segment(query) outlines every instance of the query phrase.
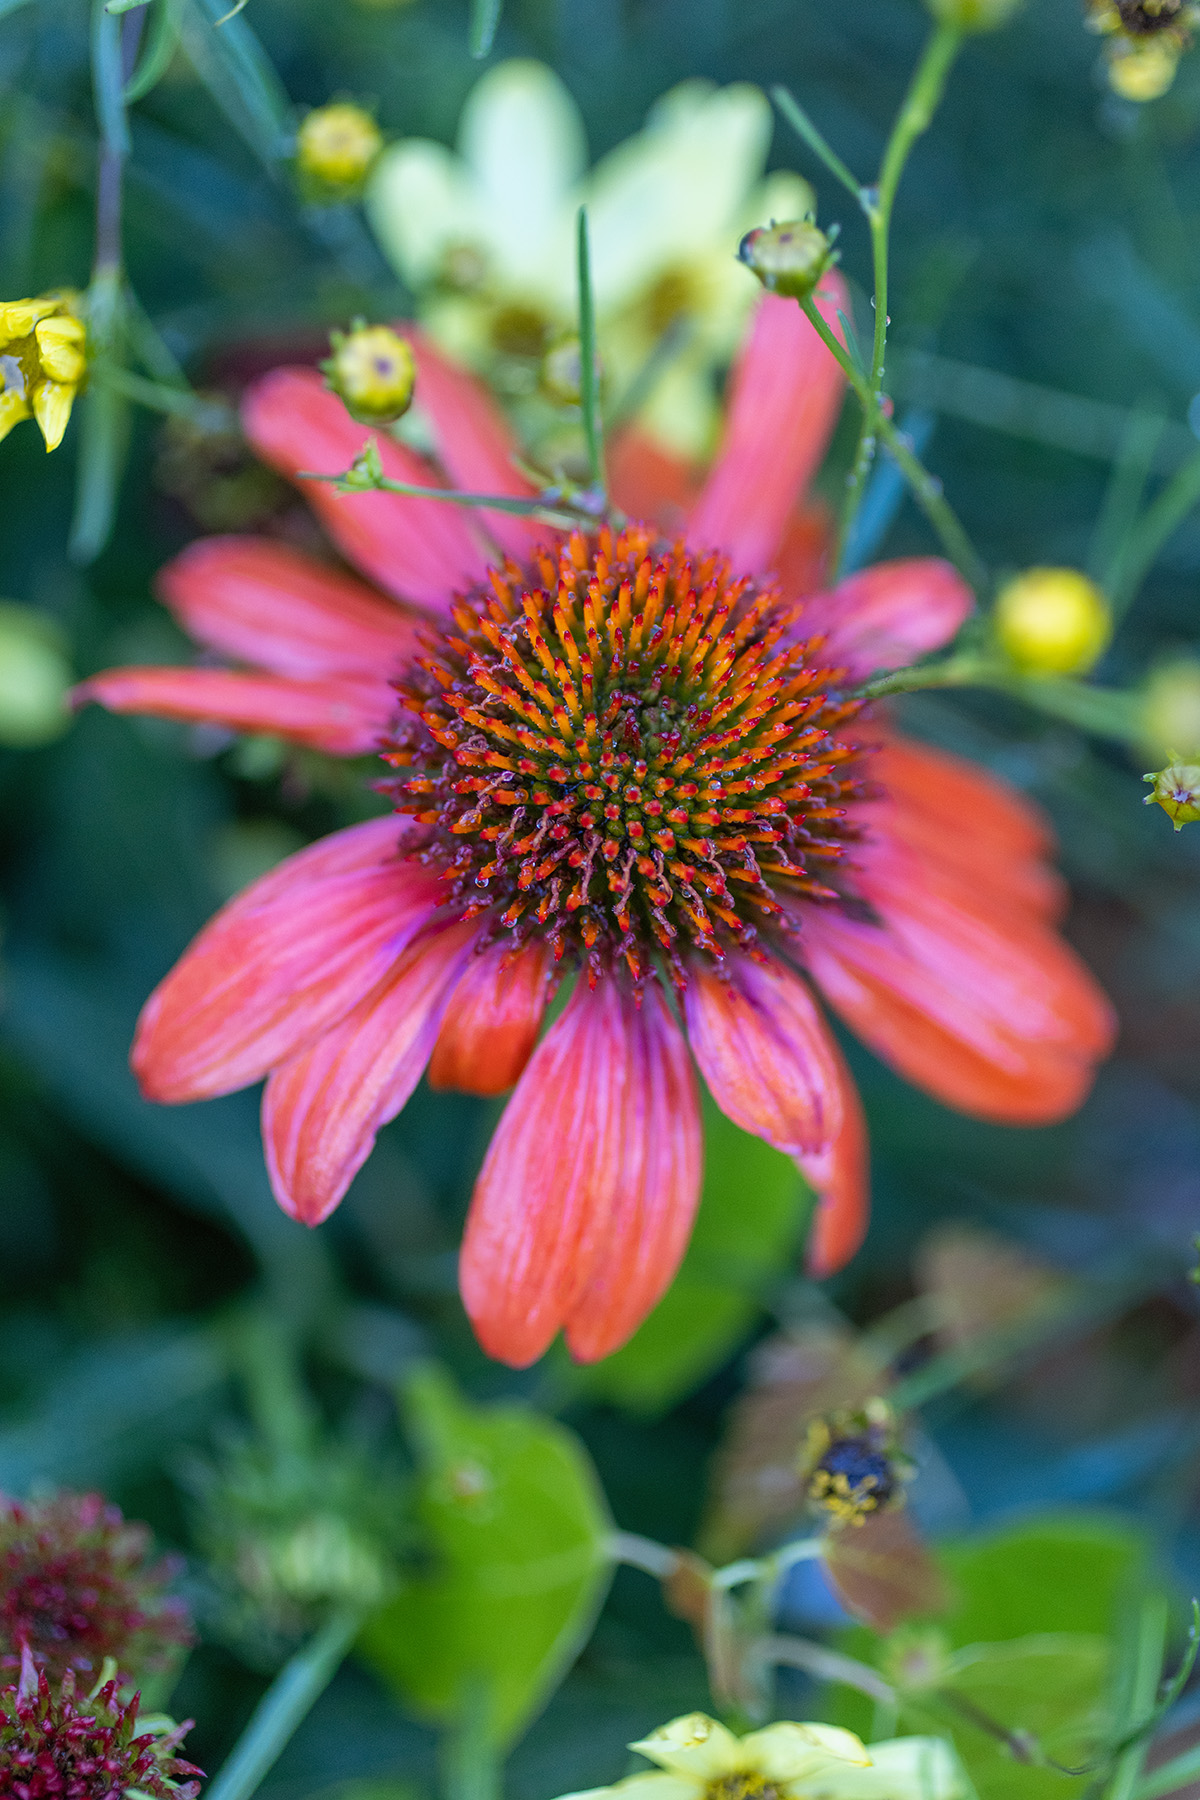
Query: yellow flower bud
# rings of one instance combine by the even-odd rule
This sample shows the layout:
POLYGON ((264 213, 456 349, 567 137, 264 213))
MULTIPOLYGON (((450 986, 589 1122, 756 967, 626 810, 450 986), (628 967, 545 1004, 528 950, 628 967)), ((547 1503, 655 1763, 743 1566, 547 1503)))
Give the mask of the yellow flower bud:
POLYGON ((28 300, 0 304, 0 440, 21 420, 35 417, 49 452, 58 447, 63 437, 78 388, 86 375, 86 328, 78 312, 79 296, 68 290, 28 300))
POLYGON ((1109 43, 1106 55, 1108 81, 1113 91, 1123 98, 1138 103, 1146 103, 1159 98, 1168 91, 1174 81, 1181 55, 1181 47, 1169 38, 1147 38, 1136 40, 1118 36, 1109 43))
POLYGON ((310 112, 302 122, 297 136, 296 163, 301 176, 315 186, 337 194, 349 194, 359 189, 383 146, 382 136, 371 114, 351 102, 335 102, 310 112))
POLYGON ((40 613, 14 602, 0 602, 0 744, 13 748, 27 748, 49 742, 66 730, 70 715, 66 697, 73 678, 65 656, 61 637, 55 626, 40 613))
POLYGON ((974 33, 997 29, 1009 22, 1023 4, 1023 0, 926 0, 927 9, 939 23, 953 26, 965 32, 974 33))
POLYGON ((1011 580, 998 595, 993 622, 997 642, 1010 661, 1024 673, 1047 676, 1082 673, 1092 667, 1108 643, 1112 628, 1108 605, 1098 588, 1080 572, 1071 569, 1034 568, 1011 580))
POLYGON ((1141 737, 1150 749, 1176 757, 1176 748, 1186 756, 1200 757, 1200 660, 1184 657, 1161 666, 1152 673, 1144 687, 1141 737))
POLYGON ((1200 819, 1200 765, 1183 763, 1177 760, 1160 771, 1145 775, 1143 779, 1152 785, 1152 792, 1144 798, 1144 804, 1158 804, 1172 821, 1175 830, 1179 831, 1183 825, 1200 819))
POLYGON ((738 257, 769 291, 800 300, 810 298, 835 257, 831 240, 810 220, 797 220, 753 229, 743 237, 737 251, 738 257))
POLYGON ((416 371, 413 353, 409 342, 388 326, 370 326, 358 321, 349 333, 331 333, 332 357, 321 365, 329 387, 341 397, 350 415, 360 422, 372 426, 392 423, 407 411, 413 398, 416 371))

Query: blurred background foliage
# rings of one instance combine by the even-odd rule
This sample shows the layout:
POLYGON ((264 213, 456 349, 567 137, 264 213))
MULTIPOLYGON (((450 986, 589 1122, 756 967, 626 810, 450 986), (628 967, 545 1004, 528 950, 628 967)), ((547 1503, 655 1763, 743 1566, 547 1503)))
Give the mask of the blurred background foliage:
MULTIPOLYGON (((713 1128, 702 1224, 676 1289, 626 1352, 582 1373, 555 1356, 523 1376, 484 1362, 455 1295, 455 1246, 493 1107, 421 1088, 326 1227, 310 1235, 276 1211, 263 1170, 253 1094, 184 1110, 145 1106, 125 1067, 137 1007, 214 906, 293 847, 371 807, 352 771, 256 742, 89 712, 51 743, 0 748, 5 947, 0 1045, 0 1489, 99 1484, 191 1556, 189 1580, 203 1631, 173 1704, 199 1721, 188 1754, 213 1770, 297 1629, 375 1554, 380 1594, 408 1556, 408 1486, 424 1480, 423 1530, 442 1532, 428 1475, 457 1402, 426 1382, 406 1447, 396 1426, 395 1385, 436 1356, 478 1401, 526 1399, 545 1414, 477 1415, 475 1457, 525 1455, 505 1433, 539 1432, 578 1513, 669 1543, 692 1543, 702 1520, 730 1556, 792 1526, 800 1506, 738 1524, 735 1476, 798 1440, 812 1381, 792 1366, 821 1331, 845 1345, 886 1315, 873 1381, 890 1358, 919 1470, 911 1512, 959 1584, 950 1647, 1065 1632, 1055 1663, 1085 1724, 1106 1694, 1129 1567, 1148 1558, 1182 1594, 1200 1586, 1200 1318, 1186 1269, 1200 1210, 1200 840, 1141 807, 1141 763, 994 695, 904 700, 909 728, 1003 773, 1052 814, 1075 899, 1068 930, 1118 1002, 1122 1042, 1079 1118, 1052 1132, 996 1130, 946 1113, 849 1046, 872 1126, 875 1218, 866 1249, 823 1291, 796 1275, 806 1204, 779 1159, 726 1126, 713 1128), (1031 1510, 1055 1515, 1058 1551, 1020 1529, 989 1562, 987 1531, 1031 1510), (783 1409, 765 1453, 744 1407, 773 1393, 783 1409), (550 1414, 579 1434, 607 1498, 570 1486, 593 1481, 550 1414), (257 1544, 252 1579, 212 1522, 257 1544)), ((901 190, 895 234, 891 381, 959 511, 994 568, 1102 562, 1126 527, 1126 495, 1179 465, 1200 422, 1200 55, 1161 102, 1140 109, 1107 92, 1076 0, 1034 0, 1012 29, 971 41, 901 190)), ((384 134, 450 140, 473 81, 462 0, 256 0, 225 29, 256 63, 240 88, 213 57, 209 0, 190 0, 182 50, 132 118, 125 240, 132 289, 197 388, 228 391, 277 359, 318 354, 328 327, 407 306, 356 209, 300 198, 282 150, 298 109, 345 94, 373 105, 384 134)), ((557 69, 582 108, 593 159, 639 127, 650 103, 683 77, 787 84, 855 170, 872 170, 928 24, 915 0, 508 0, 492 56, 533 55, 557 69)), ((299 510, 238 447, 131 411, 116 530, 90 566, 68 557, 79 427, 50 461, 31 425, 3 443, 0 596, 36 611, 37 628, 0 612, 0 678, 24 656, 67 658, 78 675, 116 662, 172 660, 183 645, 149 592, 154 569, 200 530, 259 523, 299 533, 299 510)), ((97 156, 82 0, 0 6, 0 294, 12 298, 89 278, 97 156)), ((642 1573, 618 1574, 586 1651, 509 1761, 510 1793, 534 1800, 622 1773, 627 1739, 708 1697, 693 1637, 642 1573)), ((274 1800, 348 1792, 398 1800, 432 1783, 442 1607, 403 1582, 391 1628, 338 1676, 263 1789, 274 1800)), ((1099 678, 1130 687, 1197 643, 1200 516, 1175 534, 1106 656, 1099 678)), ((868 251, 863 223, 780 123, 770 161, 812 178, 866 324, 868 251)), ((541 1639, 590 1618, 602 1596, 586 1559, 533 1632, 528 1679, 504 1719, 509 1736, 553 1682, 541 1639)), ((811 1634, 849 1629, 828 1583, 804 1563, 787 1580, 783 1623, 811 1634)), ((975 1776, 984 1797, 1056 1785, 983 1743, 975 1776)), ((921 518, 907 505, 881 513, 887 555, 929 547, 921 518)), ((823 1702, 789 1673, 779 1705, 811 1716, 823 1702)), ((1007 1692, 1042 1691, 1044 1668, 1022 1665, 1007 1692)), ((511 1674, 524 1628, 500 1608, 511 1674)))

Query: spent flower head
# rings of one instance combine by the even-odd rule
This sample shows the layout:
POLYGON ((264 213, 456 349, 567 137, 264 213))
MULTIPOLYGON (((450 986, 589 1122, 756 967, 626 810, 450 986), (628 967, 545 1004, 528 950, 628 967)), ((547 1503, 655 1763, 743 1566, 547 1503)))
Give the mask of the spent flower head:
POLYGON ((810 220, 796 220, 754 228, 743 237, 738 247, 738 258, 769 291, 802 301, 811 297, 825 273, 836 259, 832 240, 810 220))
POLYGON ((79 313, 80 295, 66 290, 26 300, 0 303, 0 441, 22 419, 36 418, 49 453, 62 442, 77 391, 86 373, 86 328, 79 313))
POLYGON ((124 1680, 133 1681, 170 1666, 192 1639, 186 1608, 166 1591, 176 1569, 169 1560, 153 1558, 150 1534, 144 1526, 124 1520, 120 1511, 98 1494, 61 1493, 49 1499, 24 1503, 0 1498, 0 1668, 18 1668, 25 1650, 55 1679, 72 1670, 95 1675, 109 1659, 124 1680))
POLYGON ((122 1703, 114 1675, 85 1695, 77 1694, 74 1671, 68 1671, 57 1688, 51 1686, 44 1671, 37 1670, 28 1651, 24 1654, 20 1683, 0 1690, 0 1794, 14 1796, 16 1800, 122 1800, 123 1795, 154 1800, 195 1800, 204 1772, 175 1754, 193 1721, 177 1725, 162 1714, 138 1720, 138 1695, 122 1703))
POLYGON ((313 196, 331 199, 350 197, 359 191, 383 147, 383 137, 370 112, 349 101, 336 101, 309 112, 299 127, 296 143, 296 167, 302 181, 313 190, 313 196))
POLYGON ((870 1514, 903 1503, 905 1482, 911 1477, 912 1465, 899 1448, 893 1411, 884 1399, 874 1397, 861 1408, 842 1410, 811 1422, 800 1458, 800 1470, 810 1501, 826 1510, 837 1524, 861 1525, 870 1514))
POLYGON ((328 386, 339 395, 351 416, 362 424, 383 426, 397 421, 412 404, 416 375, 415 359, 407 339, 386 325, 368 325, 357 319, 348 333, 331 332, 332 355, 320 365, 328 386))
POLYGON ((1106 647, 1111 633, 1111 615, 1107 600, 1096 585, 1080 572, 1069 568, 1031 568, 1007 583, 998 595, 993 622, 997 643, 1011 662, 1024 673, 1041 676, 1079 674, 1090 670, 1106 647))
POLYGON ((956 1760, 948 1746, 936 1738, 908 1737, 867 1746, 851 1731, 825 1724, 778 1722, 739 1738, 724 1725, 700 1712, 676 1719, 628 1746, 659 1765, 659 1771, 635 1775, 610 1787, 594 1789, 563 1800, 665 1800, 823 1800, 956 1800, 964 1791, 956 1760))

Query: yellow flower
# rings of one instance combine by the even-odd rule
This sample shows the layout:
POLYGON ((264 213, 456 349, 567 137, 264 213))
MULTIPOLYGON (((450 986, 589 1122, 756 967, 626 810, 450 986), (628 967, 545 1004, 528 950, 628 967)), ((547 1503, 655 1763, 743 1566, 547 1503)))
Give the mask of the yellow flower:
POLYGON ((709 1716, 695 1712, 675 1720, 629 1746, 660 1766, 658 1771, 637 1774, 610 1787, 567 1796, 563 1800, 957 1800, 965 1791, 956 1761, 948 1746, 936 1738, 913 1737, 891 1740, 867 1748, 853 1732, 822 1724, 779 1722, 740 1738, 709 1716))
POLYGON ((415 381, 415 360, 409 343, 390 327, 358 324, 348 333, 335 332, 331 336, 333 355, 321 365, 329 387, 340 396, 352 417, 367 425, 385 425, 400 418, 411 404, 415 381))
POLYGON ((1111 630, 1110 608, 1098 588, 1080 572, 1066 568, 1033 568, 1010 581, 999 594, 993 619, 997 641, 1010 660, 1025 673, 1046 676, 1081 673, 1091 668, 1107 645, 1111 630))
POLYGON ((348 194, 359 188, 383 147, 382 135, 370 113, 350 102, 335 102, 309 112, 299 128, 296 146, 296 163, 300 174, 311 182, 332 192, 348 194))
POLYGON ((1172 85, 1182 53, 1191 45, 1193 29, 1200 23, 1200 7, 1195 0, 1086 0, 1088 26, 1106 37, 1105 60, 1109 85, 1122 97, 1141 104, 1158 98, 1172 85))
POLYGON ((588 207, 600 353, 617 405, 667 335, 671 355, 664 358, 639 414, 642 425, 677 453, 697 457, 710 449, 718 426, 715 375, 731 359, 758 291, 735 260, 739 239, 766 218, 801 219, 813 205, 812 191, 798 175, 762 176, 773 125, 769 103, 756 87, 688 81, 658 101, 643 130, 617 147, 588 173, 584 128, 573 99, 553 72, 536 62, 515 59, 495 66, 471 90, 460 123, 457 155, 431 140, 403 139, 382 154, 365 194, 368 217, 389 260, 417 295, 421 320, 447 350, 493 377, 510 395, 536 396, 544 353, 576 329, 575 218, 579 203, 588 207))
POLYGON ((0 304, 0 441, 20 420, 36 417, 49 453, 61 444, 77 390, 86 372, 85 327, 78 313, 79 295, 65 290, 32 299, 0 304))

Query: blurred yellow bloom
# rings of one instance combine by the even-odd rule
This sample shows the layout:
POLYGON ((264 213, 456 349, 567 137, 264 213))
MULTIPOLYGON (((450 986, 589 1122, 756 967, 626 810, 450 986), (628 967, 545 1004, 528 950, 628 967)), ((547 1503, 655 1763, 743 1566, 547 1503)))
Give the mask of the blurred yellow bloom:
POLYGON ((1200 23, 1200 5, 1194 0, 1086 0, 1088 25, 1106 38, 1105 60, 1109 85, 1123 98, 1142 103, 1159 98, 1171 87, 1181 56, 1190 45, 1194 28, 1200 23))
POLYGON ((659 1771, 637 1774, 614 1785, 564 1797, 568 1800, 955 1800, 965 1792, 956 1760, 946 1744, 936 1738, 914 1736, 866 1746, 853 1732, 825 1724, 776 1723, 740 1738, 709 1716, 697 1712, 675 1720, 628 1746, 659 1765, 659 1771))
POLYGON ((773 218, 801 218, 813 207, 812 191, 800 177, 781 172, 762 180, 772 127, 770 106, 760 90, 742 83, 723 88, 695 79, 675 88, 655 105, 644 128, 587 171, 586 141, 576 104, 553 71, 531 60, 497 64, 471 90, 460 121, 457 155, 429 139, 403 139, 382 154, 367 189, 366 210, 384 251, 417 297, 420 317, 444 348, 486 373, 512 395, 534 395, 545 352, 577 327, 574 237, 577 207, 588 206, 600 350, 611 392, 618 407, 643 372, 649 375, 639 412, 642 424, 670 449, 694 457, 710 448, 718 424, 714 373, 730 360, 758 290, 735 259, 744 232, 773 218), (647 366, 656 348, 663 353, 653 371, 647 366))
POLYGON ((0 304, 0 441, 20 420, 35 417, 49 453, 61 443, 78 388, 86 372, 85 327, 77 311, 79 295, 64 291, 32 299, 0 304))
POLYGON ((332 192, 348 194, 357 191, 382 149, 383 139, 372 115, 351 102, 334 102, 307 113, 298 131, 296 145, 296 166, 302 177, 332 192))
POLYGON ((1086 576, 1070 568, 1033 568, 1007 583, 998 596, 993 620, 997 641, 1010 660, 1025 673, 1047 676, 1083 673, 1092 667, 1108 643, 1111 630, 1110 610, 1102 593, 1086 576))
POLYGON ((1180 750, 1187 759, 1200 759, 1200 661, 1191 657, 1180 657, 1163 664, 1153 671, 1146 683, 1143 695, 1142 738, 1149 748, 1178 760, 1180 750))

